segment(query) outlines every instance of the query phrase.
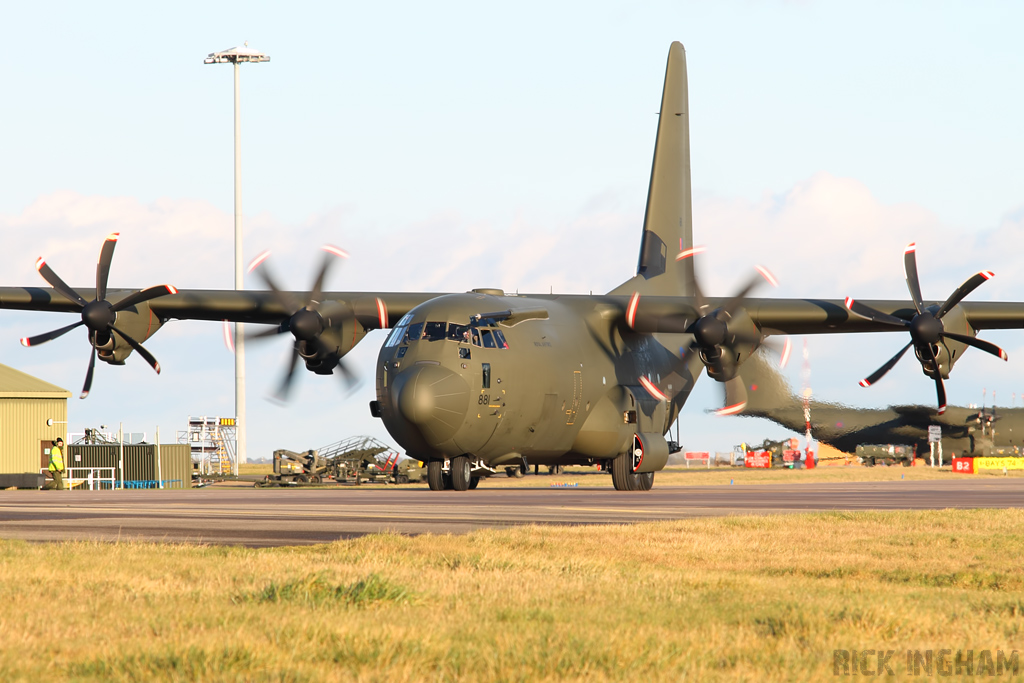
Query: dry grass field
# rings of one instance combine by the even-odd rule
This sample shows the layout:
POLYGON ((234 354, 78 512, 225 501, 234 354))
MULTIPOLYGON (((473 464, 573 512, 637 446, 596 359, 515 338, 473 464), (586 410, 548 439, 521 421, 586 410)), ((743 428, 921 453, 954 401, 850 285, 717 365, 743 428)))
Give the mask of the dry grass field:
POLYGON ((906 650, 970 649, 1009 652, 1024 649, 1024 510, 985 510, 735 517, 606 527, 524 527, 480 531, 465 536, 376 535, 319 546, 260 549, 120 543, 31 544, 0 540, 0 680, 149 681, 378 681, 833 680, 833 650, 896 650, 889 663, 898 678, 905 678, 906 650))

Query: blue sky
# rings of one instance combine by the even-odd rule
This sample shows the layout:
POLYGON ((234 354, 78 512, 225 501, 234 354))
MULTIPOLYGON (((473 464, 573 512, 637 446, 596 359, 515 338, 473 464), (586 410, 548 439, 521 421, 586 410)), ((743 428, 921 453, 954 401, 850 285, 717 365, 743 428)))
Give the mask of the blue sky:
MULTIPOLYGON (((202 65, 204 55, 248 41, 273 57, 270 63, 243 67, 243 177, 247 259, 269 247, 281 279, 297 290, 307 286, 322 242, 338 243, 354 255, 329 283, 335 289, 460 291, 485 285, 530 291, 604 292, 632 275, 642 220, 665 60, 672 39, 686 45, 689 70, 696 241, 711 248, 702 266, 711 293, 725 295, 760 262, 780 276, 782 296, 904 297, 902 245, 917 240, 924 295, 938 300, 980 268, 998 273, 971 299, 1024 300, 1016 255, 1024 245, 1023 52, 1018 48, 1024 9, 1014 3, 524 3, 492 8, 473 3, 328 3, 223 5, 183 2, 156 9, 135 3, 24 3, 9 10, 0 31, 0 63, 6 105, 1 112, 0 285, 40 284, 32 264, 41 253, 72 284, 89 283, 99 243, 112 230, 122 231, 111 286, 230 287, 232 280, 232 68, 202 65), (561 262, 566 249, 580 251, 595 267, 580 272, 561 262)), ((215 325, 174 322, 147 344, 166 368, 159 378, 137 357, 122 368, 99 367, 92 397, 69 406, 73 429, 124 420, 132 431, 179 429, 188 414, 231 414, 232 364, 215 325)), ((352 356, 367 381, 348 399, 330 378, 303 376, 295 403, 283 409, 261 400, 281 373, 288 345, 270 344, 249 354, 250 455, 315 447, 353 433, 387 434, 366 412, 380 333, 364 341, 352 356)), ((902 337, 877 335, 869 339, 811 338, 813 388, 819 397, 862 405, 932 401, 934 389, 909 359, 870 391, 855 384, 904 344, 902 337)), ((65 323, 66 317, 2 312, 0 316, 0 360, 77 392, 84 376, 89 346, 73 335, 36 349, 21 349, 16 339, 65 323)), ((1024 395, 1024 344, 1019 333, 983 333, 1009 350, 1007 365, 973 351, 958 364, 947 387, 952 403, 978 402, 984 386, 1008 405, 1011 393, 1024 395)), ((705 379, 683 418, 684 444, 695 449, 719 449, 782 432, 766 423, 706 417, 719 397, 705 379)))

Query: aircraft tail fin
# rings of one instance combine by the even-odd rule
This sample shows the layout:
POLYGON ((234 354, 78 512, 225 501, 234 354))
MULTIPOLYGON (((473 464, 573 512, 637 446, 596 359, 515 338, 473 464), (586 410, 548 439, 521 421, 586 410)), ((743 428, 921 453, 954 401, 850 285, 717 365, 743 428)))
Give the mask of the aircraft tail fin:
POLYGON ((636 276, 613 290, 612 294, 630 294, 635 291, 648 295, 691 296, 694 292, 693 259, 675 260, 678 253, 693 247, 688 92, 685 51, 681 43, 673 41, 669 51, 638 264, 636 276))
POLYGON ((740 415, 766 418, 798 433, 804 432, 806 424, 804 417, 802 399, 793 392, 786 379, 778 369, 773 361, 767 357, 764 350, 760 350, 749 357, 739 368, 739 375, 743 379, 747 389, 747 404, 740 415))

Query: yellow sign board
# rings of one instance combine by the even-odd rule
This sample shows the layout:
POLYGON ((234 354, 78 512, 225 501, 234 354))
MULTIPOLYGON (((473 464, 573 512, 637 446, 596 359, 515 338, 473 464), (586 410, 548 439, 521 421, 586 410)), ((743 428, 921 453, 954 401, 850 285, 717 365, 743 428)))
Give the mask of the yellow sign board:
POLYGON ((1012 469, 1019 470, 1024 469, 1024 457, 975 457, 974 462, 975 470, 982 469, 1012 469))
POLYGON ((220 426, 235 426, 235 418, 220 418, 220 426))

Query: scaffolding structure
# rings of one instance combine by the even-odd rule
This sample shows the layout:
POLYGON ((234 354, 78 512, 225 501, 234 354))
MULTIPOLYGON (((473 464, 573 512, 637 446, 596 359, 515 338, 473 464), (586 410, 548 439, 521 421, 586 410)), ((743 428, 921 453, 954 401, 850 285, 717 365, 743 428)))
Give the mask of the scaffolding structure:
POLYGON ((188 416, 188 430, 177 432, 177 442, 189 444, 193 461, 197 464, 200 475, 237 475, 237 435, 235 418, 213 417, 200 417, 188 416))

